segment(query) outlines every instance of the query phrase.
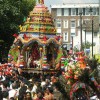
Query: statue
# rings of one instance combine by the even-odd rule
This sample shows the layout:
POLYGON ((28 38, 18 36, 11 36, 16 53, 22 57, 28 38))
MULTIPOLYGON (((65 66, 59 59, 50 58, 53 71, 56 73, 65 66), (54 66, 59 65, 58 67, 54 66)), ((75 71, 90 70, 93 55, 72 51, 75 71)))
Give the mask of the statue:
POLYGON ((44 4, 44 0, 39 0, 37 1, 41 4, 44 4))

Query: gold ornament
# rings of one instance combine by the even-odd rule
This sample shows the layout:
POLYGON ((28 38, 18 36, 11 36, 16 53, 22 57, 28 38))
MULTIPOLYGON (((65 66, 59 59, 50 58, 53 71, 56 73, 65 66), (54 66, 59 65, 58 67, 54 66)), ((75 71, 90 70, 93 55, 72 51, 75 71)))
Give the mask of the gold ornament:
POLYGON ((41 52, 43 48, 41 47, 39 49, 41 52))
POLYGON ((30 50, 30 47, 27 47, 27 50, 30 50))
POLYGON ((19 50, 20 47, 21 46, 17 46, 19 50))

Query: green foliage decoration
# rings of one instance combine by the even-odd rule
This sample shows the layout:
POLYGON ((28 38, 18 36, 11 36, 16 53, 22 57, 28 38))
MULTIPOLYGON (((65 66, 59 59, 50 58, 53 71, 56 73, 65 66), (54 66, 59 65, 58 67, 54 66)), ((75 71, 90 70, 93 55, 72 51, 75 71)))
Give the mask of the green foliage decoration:
POLYGON ((14 61, 17 62, 19 53, 20 53, 18 49, 19 48, 11 48, 9 52, 9 53, 13 58, 14 61))

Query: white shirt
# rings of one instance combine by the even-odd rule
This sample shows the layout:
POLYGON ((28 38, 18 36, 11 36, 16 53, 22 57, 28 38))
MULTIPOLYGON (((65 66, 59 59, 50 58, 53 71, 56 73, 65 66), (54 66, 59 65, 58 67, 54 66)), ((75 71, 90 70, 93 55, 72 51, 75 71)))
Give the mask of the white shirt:
POLYGON ((36 94, 37 87, 38 86, 34 85, 32 91, 33 92, 35 92, 36 94))
POLYGON ((9 99, 12 97, 16 97, 17 93, 18 92, 14 89, 13 89, 9 91, 9 99))
POLYGON ((46 82, 44 81, 41 82, 41 87, 45 86, 46 84, 46 82))
POLYGON ((3 100, 9 100, 7 98, 3 98, 3 100))

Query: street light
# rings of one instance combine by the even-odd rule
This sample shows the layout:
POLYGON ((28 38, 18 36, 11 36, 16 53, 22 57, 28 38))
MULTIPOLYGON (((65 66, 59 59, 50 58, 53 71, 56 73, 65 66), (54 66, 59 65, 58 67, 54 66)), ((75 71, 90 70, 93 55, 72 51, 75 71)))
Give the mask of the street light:
POLYGON ((94 23, 92 18, 92 58, 93 56, 93 23, 94 23))
POLYGON ((100 0, 99 1, 99 55, 100 53, 100 0))
POLYGON ((80 16, 80 51, 82 51, 82 14, 81 10, 79 14, 80 16))
POLYGON ((72 42, 72 55, 73 53, 73 44, 74 40, 73 42, 73 36, 71 36, 72 42))
MULTIPOLYGON (((92 58, 93 56, 93 34, 94 30, 93 26, 94 22, 93 21, 93 16, 92 19, 92 58)), ((93 10, 90 6, 90 15, 92 15, 93 10)))

